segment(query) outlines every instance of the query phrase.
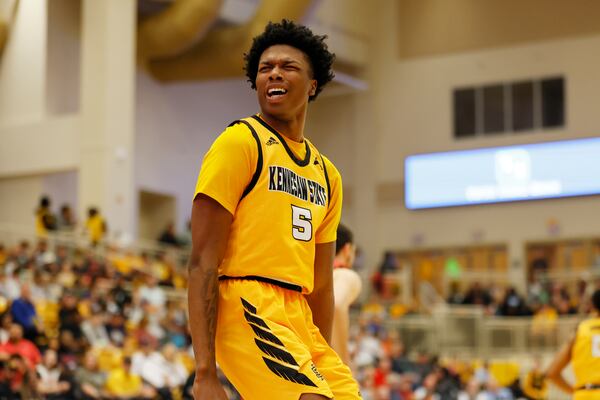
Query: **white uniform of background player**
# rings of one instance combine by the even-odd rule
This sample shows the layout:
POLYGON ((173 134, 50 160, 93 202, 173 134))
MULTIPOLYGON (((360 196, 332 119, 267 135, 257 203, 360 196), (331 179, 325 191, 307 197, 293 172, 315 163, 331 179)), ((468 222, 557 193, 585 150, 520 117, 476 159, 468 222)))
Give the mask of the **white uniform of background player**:
POLYGON ((334 291, 335 306, 332 335, 332 347, 338 354, 346 365, 350 365, 350 358, 348 349, 349 331, 349 307, 357 298, 360 293, 362 286, 362 282, 357 272, 351 269, 355 259, 356 249, 353 239, 353 234, 348 228, 340 224, 337 231, 336 254, 334 261, 333 281, 334 291))

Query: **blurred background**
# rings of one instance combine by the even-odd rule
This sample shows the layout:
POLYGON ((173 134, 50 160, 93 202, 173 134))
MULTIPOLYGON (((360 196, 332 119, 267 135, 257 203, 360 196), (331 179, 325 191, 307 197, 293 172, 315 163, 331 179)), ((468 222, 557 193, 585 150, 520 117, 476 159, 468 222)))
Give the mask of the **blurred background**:
POLYGON ((360 252, 355 267, 363 279, 363 293, 353 308, 351 334, 352 367, 366 399, 420 399, 431 388, 440 399, 564 399, 546 384, 540 372, 590 309, 589 296, 600 284, 600 199, 600 123, 598 95, 600 86, 600 3, 593 0, 292 0, 0 0, 0 386, 1 395, 28 398, 111 398, 131 395, 148 398, 187 398, 193 364, 187 327, 185 290, 191 202, 202 157, 218 134, 233 120, 258 112, 255 95, 243 77, 242 56, 269 20, 294 19, 329 37, 328 44, 336 54, 335 79, 309 108, 306 135, 338 166, 344 181, 343 222, 352 228, 360 252))

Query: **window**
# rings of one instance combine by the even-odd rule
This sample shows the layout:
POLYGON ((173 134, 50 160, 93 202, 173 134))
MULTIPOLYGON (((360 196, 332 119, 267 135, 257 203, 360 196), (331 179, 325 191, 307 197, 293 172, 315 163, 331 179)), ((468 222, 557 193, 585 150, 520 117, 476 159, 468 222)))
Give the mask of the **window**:
POLYGON ((546 129, 563 127, 565 123, 565 81, 563 77, 554 77, 535 80, 498 83, 478 87, 456 88, 453 92, 454 120, 454 138, 461 138, 485 135, 493 135, 511 132, 521 133, 537 129, 546 129))
POLYGON ((523 82, 513 83, 511 86, 512 110, 512 130, 516 132, 532 130, 534 126, 534 93, 533 82, 523 82))
POLYGON ((504 85, 494 85, 492 86, 488 86, 483 88, 484 132, 486 134, 491 134, 500 133, 505 131, 504 122, 504 85))
POLYGON ((455 136, 462 137, 474 136, 476 132, 475 115, 476 115, 475 106, 475 89, 463 89, 454 91, 455 117, 454 115, 455 136))
POLYGON ((545 128, 552 128, 559 127, 564 125, 564 82, 563 78, 555 78, 553 79, 546 79, 541 81, 542 107, 542 126, 545 128))

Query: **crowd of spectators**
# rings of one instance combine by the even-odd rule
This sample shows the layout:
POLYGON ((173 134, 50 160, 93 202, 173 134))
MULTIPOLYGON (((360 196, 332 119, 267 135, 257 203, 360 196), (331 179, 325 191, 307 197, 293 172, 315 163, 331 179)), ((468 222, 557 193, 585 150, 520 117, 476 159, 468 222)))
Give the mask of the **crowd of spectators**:
MULTIPOLYGON (((85 222, 79 225, 69 204, 62 204, 58 212, 54 212, 50 196, 42 196, 35 212, 35 223, 36 235, 39 237, 48 237, 49 234, 59 232, 66 233, 81 234, 85 235, 89 244, 95 246, 107 239, 108 235, 108 224, 98 207, 93 206, 88 208, 85 222)), ((191 246, 191 223, 189 220, 186 229, 180 233, 176 232, 176 228, 174 222, 169 222, 156 238, 157 243, 166 247, 185 248, 191 246)))
POLYGON ((521 380, 521 372, 518 364, 504 361, 489 362, 485 360, 475 360, 455 358, 440 358, 424 349, 414 349, 410 352, 406 349, 397 331, 393 330, 388 331, 378 318, 372 318, 363 313, 359 324, 352 333, 350 345, 352 360, 352 367, 361 387, 361 393, 364 400, 503 400, 525 399, 538 400, 547 399, 548 387, 541 366, 537 361, 521 380))
POLYGON ((81 249, 49 245, 43 238, 34 246, 25 240, 13 247, 0 245, 0 399, 58 399, 145 398, 178 399, 189 398, 194 364, 187 327, 184 288, 186 284, 185 271, 180 271, 164 252, 153 255, 139 255, 110 248, 102 255, 91 248, 81 249))
MULTIPOLYGON (((90 246, 83 248, 62 245, 50 246, 44 237, 54 230, 74 230, 77 225, 68 206, 61 207, 59 216, 52 213, 49 199, 42 199, 37 212, 37 225, 42 225, 46 233, 36 242, 23 241, 11 247, 0 244, 0 399, 108 399, 139 398, 190 399, 194 365, 187 323, 185 299, 186 276, 182 261, 173 258, 163 251, 138 254, 104 244, 100 253, 90 232, 90 246)), ((518 372, 509 378, 494 375, 493 363, 455 358, 439 358, 423 349, 406 349, 397 331, 388 330, 381 315, 399 317, 417 310, 410 305, 381 302, 376 294, 361 307, 360 322, 353 328, 350 344, 353 371, 358 380, 364 400, 464 399, 469 400, 545 398, 548 389, 538 364, 520 381, 518 372)), ((514 288, 474 283, 462 293, 457 285, 451 285, 447 303, 480 306, 487 315, 508 316, 542 316, 547 319, 562 315, 586 311, 585 293, 591 288, 582 283, 573 295, 563 285, 541 281, 532 284, 526 296, 520 295, 514 288)), ((189 237, 176 235, 171 223, 158 238, 163 245, 177 247, 189 245, 189 237)), ((91 209, 86 226, 98 234, 106 231, 106 224, 97 209, 91 209)), ((223 382, 231 399, 240 398, 223 376, 223 382)), ((388 258, 384 264, 384 274, 394 270, 393 258, 388 258)), ((382 281, 373 280, 375 290, 382 281)))
MULTIPOLYGON (((146 398, 179 399, 189 398, 193 377, 193 362, 185 308, 185 270, 179 269, 166 253, 138 254, 109 247, 101 255, 93 248, 77 249, 59 245, 52 247, 43 238, 34 245, 24 241, 13 247, 0 245, 0 398, 92 399, 103 398, 146 398)), ((518 381, 498 383, 484 362, 478 365, 471 360, 441 359, 423 350, 407 352, 397 331, 387 331, 381 318, 374 318, 366 306, 352 334, 350 346, 354 373, 360 382, 363 398, 367 400, 466 399, 516 399, 523 395, 526 386, 543 391, 545 383, 535 374, 521 385, 518 381)), ((236 391, 224 380, 231 399, 238 399, 236 391)))

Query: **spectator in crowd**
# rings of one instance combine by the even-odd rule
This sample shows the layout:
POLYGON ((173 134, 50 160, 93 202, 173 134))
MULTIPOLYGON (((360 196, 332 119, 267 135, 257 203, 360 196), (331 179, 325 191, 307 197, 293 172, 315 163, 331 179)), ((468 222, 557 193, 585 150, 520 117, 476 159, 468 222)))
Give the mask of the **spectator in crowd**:
POLYGON ((105 323, 106 317, 105 313, 101 310, 96 309, 89 318, 82 322, 81 329, 89 345, 95 348, 107 348, 110 344, 110 337, 106 328, 105 323))
POLYGON ((460 291, 460 286, 459 282, 455 281, 454 281, 450 283, 450 293, 447 299, 447 303, 450 304, 460 305, 465 303, 465 297, 460 291))
POLYGON ((6 269, 0 272, 0 294, 5 298, 10 301, 19 298, 21 293, 21 289, 18 277, 18 272, 16 269, 12 271, 8 271, 8 267, 6 269))
POLYGON ((168 388, 173 389, 184 385, 188 375, 186 368, 177 358, 177 347, 172 344, 165 344, 162 349, 162 353, 164 360, 163 370, 165 375, 165 383, 168 388))
POLYGON ((76 369, 75 374, 75 380, 78 384, 78 390, 81 394, 81 397, 85 399, 97 399, 104 398, 105 396, 104 390, 107 378, 106 374, 99 369, 98 360, 92 349, 86 352, 83 360, 83 364, 76 369))
POLYGON ((4 312, 0 317, 0 344, 5 342, 8 341, 10 328, 14 321, 13 322, 12 314, 9 312, 4 312))
POLYGON ((165 252, 161 251, 156 256, 151 268, 151 273, 158 278, 160 286, 166 286, 173 287, 174 268, 167 258, 165 252))
POLYGON ((38 270, 49 267, 47 266, 56 262, 56 257, 53 251, 49 248, 48 243, 46 239, 42 239, 38 241, 32 257, 35 263, 38 270))
POLYGON ((25 360, 29 368, 34 368, 41 360, 41 356, 40 352, 33 342, 28 340, 23 337, 23 328, 18 323, 13 323, 9 329, 9 339, 4 343, 0 344, 0 354, 12 355, 17 354, 25 360))
POLYGON ((169 373, 173 373, 168 367, 168 363, 162 354, 155 350, 154 343, 147 339, 143 339, 139 342, 140 349, 132 355, 132 373, 139 375, 142 379, 158 391, 162 398, 171 399, 171 388, 169 384, 169 373))
POLYGON ((532 369, 528 372, 523 381, 521 388, 524 396, 529 400, 543 400, 547 399, 548 390, 548 386, 545 374, 542 369, 540 359, 536 358, 532 369))
POLYGON ((7 366, 6 369, 7 373, 6 377, 10 390, 10 395, 9 399, 36 399, 38 394, 37 391, 37 381, 34 367, 28 364, 27 360, 18 354, 11 354, 6 361, 7 366))
POLYGON ((38 318, 36 310, 32 300, 30 286, 26 283, 21 286, 21 296, 13 301, 11 307, 11 313, 14 321, 23 327, 24 337, 32 341, 36 340, 40 330, 41 324, 38 318))
POLYGON ((407 356, 404 344, 400 339, 397 339, 392 342, 390 354, 391 362, 391 370, 398 374, 402 374, 409 373, 414 370, 412 363, 407 356))
POLYGON ((61 334, 66 331, 70 332, 74 339, 78 341, 82 338, 81 323, 82 319, 78 309, 78 300, 74 293, 67 291, 63 295, 61 300, 59 313, 60 329, 61 334))
POLYGON ((506 316, 526 316, 531 314, 524 300, 517 292, 515 288, 511 287, 507 291, 504 300, 500 306, 498 311, 499 315, 506 316))
POLYGON ((15 254, 11 263, 6 268, 7 272, 11 272, 24 267, 29 263, 31 259, 31 255, 29 254, 30 250, 30 244, 27 240, 22 240, 19 244, 15 254))
POLYGON ((90 243, 93 247, 100 243, 105 236, 107 232, 107 225, 104 219, 101 215, 99 211, 96 207, 90 207, 88 210, 88 217, 86 223, 86 228, 88 236, 90 243))
POLYGON ((59 400, 72 397, 72 385, 69 378, 62 370, 58 363, 57 353, 53 349, 48 349, 44 354, 42 363, 41 363, 36 366, 37 379, 37 392, 43 396, 47 400, 59 400))
POLYGON ((179 246, 179 242, 175 231, 175 226, 173 222, 170 222, 165 229, 161 234, 158 239, 158 241, 162 244, 173 246, 179 246))
POLYGON ((107 330, 112 343, 114 346, 121 347, 124 343, 126 336, 125 322, 125 317, 118 311, 109 314, 108 321, 106 325, 107 330))
POLYGON ((39 237, 46 237, 49 231, 53 231, 56 230, 57 224, 56 216, 51 212, 51 202, 49 196, 43 196, 40 200, 39 205, 35 213, 36 217, 36 232, 39 237))
POLYGON ((482 365, 477 368, 474 373, 473 379, 477 381, 480 385, 485 385, 489 382, 490 382, 492 378, 489 369, 489 363, 486 359, 482 364, 482 365))
POLYGON ((166 295, 164 289, 158 285, 158 279, 154 275, 150 274, 146 274, 145 280, 145 284, 139 288, 139 295, 141 302, 145 301, 153 307, 155 311, 163 310, 166 304, 166 295))
POLYGON ((58 229, 63 231, 70 232, 74 230, 76 225, 74 216, 71 207, 67 204, 63 204, 60 209, 60 212, 58 220, 58 229))
POLYGON ((150 399, 154 397, 156 392, 150 388, 144 385, 140 376, 132 372, 132 361, 130 357, 124 357, 121 368, 115 369, 109 373, 106 383, 106 390, 109 395, 121 399, 144 398, 150 399))
POLYGON ((469 289, 466 294, 463 303, 467 305, 474 305, 489 306, 492 300, 489 292, 483 288, 479 282, 474 282, 469 289))

